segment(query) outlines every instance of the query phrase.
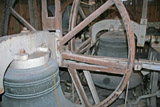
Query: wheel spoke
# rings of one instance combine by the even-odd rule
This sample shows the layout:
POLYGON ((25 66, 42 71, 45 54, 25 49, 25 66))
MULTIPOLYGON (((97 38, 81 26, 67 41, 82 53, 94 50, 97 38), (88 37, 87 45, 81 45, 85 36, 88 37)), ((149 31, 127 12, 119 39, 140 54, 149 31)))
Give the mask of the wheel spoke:
POLYGON ((61 10, 62 16, 63 16, 66 9, 68 5, 69 5, 74 1, 72 0, 66 0, 61 7, 62 7, 61 10))
POLYGON ((126 68, 126 64, 123 64, 119 62, 112 60, 114 61, 110 60, 105 60, 105 58, 103 59, 102 57, 92 56, 79 55, 70 53, 62 53, 62 57, 67 60, 69 60, 85 63, 90 64, 103 66, 110 67, 117 69, 125 70, 126 68))
POLYGON ((76 50, 76 53, 78 53, 84 48, 91 42, 91 38, 89 38, 81 44, 76 50))
POLYGON ((82 105, 86 107, 89 107, 88 99, 86 95, 82 85, 78 76, 77 73, 76 69, 75 69, 71 67, 73 66, 69 67, 69 72, 73 81, 74 85, 75 85, 76 89, 81 101, 82 105))
POLYGON ((87 18, 86 17, 86 15, 85 15, 83 10, 81 6, 79 6, 79 12, 83 19, 87 18))
POLYGON ((62 37, 62 17, 60 5, 61 5, 60 0, 55 0, 55 22, 56 26, 55 24, 56 30, 60 30, 61 33, 60 34, 62 37))
POLYGON ((30 30, 32 31, 36 31, 36 29, 32 26, 22 17, 12 8, 10 8, 12 15, 16 18, 25 26, 30 30))
POLYGON ((127 83, 128 83, 129 79, 131 75, 134 63, 135 53, 135 44, 133 31, 131 25, 129 16, 121 0, 113 0, 114 2, 114 3, 118 9, 124 23, 127 34, 128 42, 129 50, 128 61, 128 65, 127 67, 128 69, 121 82, 114 92, 107 98, 103 101, 97 105, 95 105, 96 107, 99 106, 108 106, 114 101, 118 98, 125 88, 127 83))
POLYGON ((99 8, 84 20, 72 30, 67 34, 60 40, 60 45, 62 46, 75 36, 75 35, 85 27, 95 19, 105 11, 111 6, 113 5, 113 4, 112 0, 109 0, 99 8))
POLYGON ((110 67, 101 66, 97 65, 93 65, 89 64, 79 63, 71 61, 67 61, 63 63, 63 66, 67 67, 71 66, 77 69, 78 70, 85 70, 89 71, 98 72, 100 73, 101 72, 113 74, 115 74, 123 75, 127 72, 124 70, 118 69, 110 67))

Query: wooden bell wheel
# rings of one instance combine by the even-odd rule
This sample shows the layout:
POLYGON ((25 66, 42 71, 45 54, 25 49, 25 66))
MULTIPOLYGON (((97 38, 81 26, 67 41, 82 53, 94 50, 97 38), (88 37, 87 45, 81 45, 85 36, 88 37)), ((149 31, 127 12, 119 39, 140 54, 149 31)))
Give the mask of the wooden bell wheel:
MULTIPOLYGON (((118 98, 125 88, 128 82, 132 72, 134 59, 135 57, 135 44, 134 35, 132 30, 131 23, 129 16, 121 0, 109 0, 105 3, 90 15, 79 24, 76 26, 69 32, 60 40, 60 44, 59 48, 62 55, 63 61, 64 59, 63 65, 68 67, 71 76, 82 103, 83 104, 86 106, 90 106, 88 102, 87 95, 86 95, 82 85, 78 76, 76 70, 84 70, 100 72, 105 72, 113 74, 118 74, 123 76, 122 80, 112 94, 105 99, 99 103, 93 106, 96 106, 94 107, 101 106, 108 106, 111 104, 118 98), (120 64, 118 58, 116 61, 116 59, 101 57, 89 56, 71 53, 72 52, 65 52, 63 49, 64 45, 72 40, 78 32, 79 32, 95 19, 110 7, 115 4, 122 18, 127 36, 128 42, 128 55, 127 64, 120 64)), ((86 45, 90 44, 90 40, 86 40, 86 41, 82 43, 80 47, 83 49, 86 45)), ((79 0, 74 0, 77 1, 79 0)))
MULTIPOLYGON (((94 106, 96 107, 105 106, 105 107, 110 105, 111 104, 118 98, 125 88, 130 78, 132 71, 134 63, 135 55, 135 45, 134 34, 131 26, 131 22, 128 14, 121 0, 107 0, 103 5, 96 10, 81 22, 81 23, 74 27, 73 25, 72 29, 68 33, 59 40, 58 48, 63 60, 62 65, 63 66, 68 67, 69 71, 70 74, 74 83, 82 104, 86 106, 92 106, 88 103, 88 99, 86 94, 81 83, 76 70, 85 70, 97 72, 104 72, 114 74, 118 74, 123 76, 122 80, 112 94, 110 94, 107 98, 95 105, 94 106), (113 5, 114 5, 116 6, 122 18, 127 36, 128 42, 128 56, 127 63, 123 64, 120 64, 118 59, 108 58, 102 57, 88 56, 81 54, 75 54, 71 52, 66 51, 65 46, 68 43, 74 38, 76 34, 80 32, 82 30, 89 24, 104 12, 110 7, 113 5)), ((21 17, 17 14, 17 12, 12 8, 13 4, 14 6, 15 0, 8 0, 8 8, 5 10, 7 14, 6 13, 3 17, 4 22, 2 22, 2 35, 6 35, 7 33, 9 17, 10 13, 11 13, 30 30, 32 31, 36 31, 36 29, 34 28, 27 22, 21 17)), ((91 38, 89 38, 81 44, 79 48, 84 51, 87 50, 86 45, 92 46, 91 42, 91 38)), ((75 0, 75 2, 80 2, 80 0, 75 0)), ((58 2, 60 1, 58 0, 54 0, 58 2)), ((76 5, 75 8, 77 8, 76 5)), ((61 27, 56 27, 59 28, 61 27)))

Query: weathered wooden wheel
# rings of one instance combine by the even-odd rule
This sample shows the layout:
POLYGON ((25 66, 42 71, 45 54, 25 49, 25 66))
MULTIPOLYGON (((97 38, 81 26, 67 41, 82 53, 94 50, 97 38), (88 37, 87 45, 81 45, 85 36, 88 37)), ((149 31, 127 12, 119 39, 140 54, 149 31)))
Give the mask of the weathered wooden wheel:
MULTIPOLYGON (((134 35, 132 30, 131 23, 129 16, 121 0, 109 0, 105 3, 90 15, 86 18, 79 24, 71 29, 71 31, 69 32, 64 36, 60 38, 58 45, 58 49, 62 58, 62 65, 59 66, 61 66, 68 67, 69 71, 70 74, 75 85, 77 91, 79 95, 81 102, 84 106, 91 106, 88 102, 88 100, 84 90, 77 73, 76 70, 85 70, 97 72, 103 72, 122 75, 123 77, 121 81, 115 90, 111 95, 101 102, 93 106, 96 106, 94 107, 101 106, 108 106, 118 98, 125 88, 128 82, 132 72, 134 62, 135 54, 135 46, 134 35), (79 32, 95 19, 99 16, 111 6, 115 4, 121 16, 124 23, 124 27, 125 27, 128 40, 128 56, 127 63, 121 64, 120 65, 119 60, 118 60, 111 58, 99 57, 74 54, 65 50, 65 46, 71 39, 75 37, 75 35, 79 32)), ((24 18, 18 16, 15 11, 11 8, 10 7, 8 11, 10 11, 14 13, 15 17, 17 16, 19 20, 23 22, 27 28, 28 28, 32 31, 36 30, 22 19, 24 18)), ((89 39, 84 42, 83 42, 79 48, 81 48, 81 50, 85 51, 89 48, 85 48, 88 44, 90 48, 93 44, 91 44, 91 39, 89 39)), ((4 29, 3 35, 5 35, 7 31, 7 27, 2 28, 4 29)), ((59 3, 59 0, 55 0, 58 1, 59 3)), ((77 1, 79 0, 74 0, 77 1)), ((13 4, 15 3, 10 3, 13 4)))
MULTIPOLYGON (((132 30, 129 16, 121 0, 109 0, 99 8, 84 20, 78 25, 75 27, 67 34, 60 40, 60 49, 62 53, 62 56, 64 60, 63 64, 68 67, 72 78, 75 84, 77 91, 78 91, 81 102, 85 104, 85 106, 89 106, 88 100, 81 83, 76 71, 77 70, 84 70, 95 71, 100 72, 98 71, 105 72, 123 75, 123 77, 121 81, 113 93, 107 98, 103 101, 98 104, 94 105, 97 107, 98 106, 108 106, 117 99, 120 94, 122 93, 126 86, 129 80, 130 76, 132 72, 133 65, 135 54, 135 46, 134 35, 132 30), (112 60, 109 58, 105 58, 107 59, 101 57, 101 58, 90 56, 79 55, 75 54, 62 52, 63 50, 63 45, 70 41, 74 36, 91 22, 95 19, 112 5, 115 4, 123 20, 127 35, 128 41, 129 52, 128 53, 128 63, 123 65, 119 65, 116 61, 118 60, 112 60)), ((86 45, 90 44, 90 40, 86 40, 79 48, 80 48, 83 50, 86 46, 86 45)))
MULTIPOLYGON (((95 11, 96 7, 95 6, 95 0, 90 0, 86 2, 83 1, 82 3, 82 0, 73 0, 71 12, 69 24, 69 31, 70 31, 79 23, 81 22, 79 21, 83 21, 88 15, 89 14, 90 14, 95 11), (87 15, 84 11, 81 4, 89 6, 88 7, 87 9, 89 10, 87 15), (78 16, 82 18, 81 19, 79 18, 78 17, 78 16)), ((85 51, 79 52, 80 51, 79 48, 77 50, 75 45, 76 38, 72 38, 72 39, 69 44, 69 50, 70 48, 71 52, 78 53, 82 53, 85 51)), ((89 37, 87 41, 89 43, 90 39, 91 40, 89 37)))

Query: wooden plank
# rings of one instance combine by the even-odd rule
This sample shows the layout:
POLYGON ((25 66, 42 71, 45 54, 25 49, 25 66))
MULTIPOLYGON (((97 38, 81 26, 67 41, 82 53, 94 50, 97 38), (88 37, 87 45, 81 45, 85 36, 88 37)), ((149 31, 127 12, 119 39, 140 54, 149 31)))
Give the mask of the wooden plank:
MULTIPOLYGON (((0 0, 0 34, 1 34, 1 24, 2 16, 5 6, 5 0, 0 0)), ((1 36, 1 35, 0 35, 0 36, 1 36)))
POLYGON ((33 27, 37 29, 38 27, 38 15, 37 4, 37 0, 28 0, 29 12, 30 19, 30 23, 33 27))

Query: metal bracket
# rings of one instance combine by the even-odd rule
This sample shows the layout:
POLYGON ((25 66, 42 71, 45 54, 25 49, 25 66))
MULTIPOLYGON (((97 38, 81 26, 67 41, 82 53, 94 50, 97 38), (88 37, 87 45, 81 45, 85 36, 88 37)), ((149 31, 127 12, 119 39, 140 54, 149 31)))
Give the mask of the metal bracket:
MULTIPOLYGON (((93 45, 96 41, 96 37, 97 33, 103 30, 110 30, 111 27, 113 27, 113 30, 118 31, 119 31, 120 28, 123 28, 124 30, 124 26, 121 20, 104 20, 100 21, 96 23, 92 26, 91 31, 92 43, 93 45)), ((132 26, 134 34, 136 35, 137 39, 137 46, 143 47, 145 42, 146 29, 147 25, 143 24, 139 24, 133 21, 131 21, 132 26)))

